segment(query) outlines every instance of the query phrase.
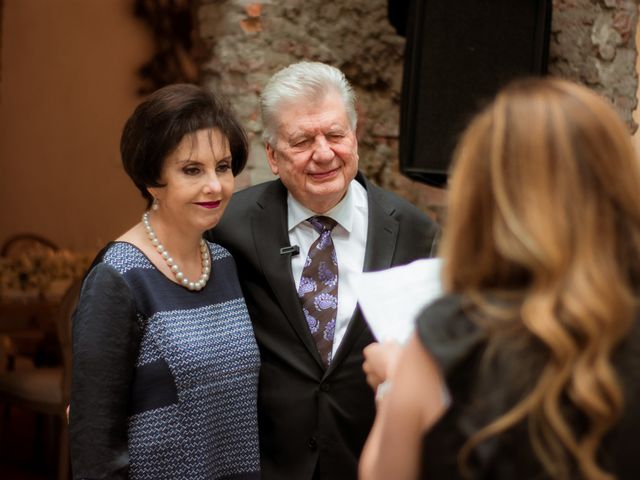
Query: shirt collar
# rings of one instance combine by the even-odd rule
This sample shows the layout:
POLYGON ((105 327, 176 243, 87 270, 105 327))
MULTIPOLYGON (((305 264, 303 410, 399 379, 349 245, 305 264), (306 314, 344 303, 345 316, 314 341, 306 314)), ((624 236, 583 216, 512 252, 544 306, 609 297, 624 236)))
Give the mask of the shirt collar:
MULTIPOLYGON (((354 203, 354 190, 356 181, 352 180, 343 199, 331 209, 322 215, 333 219, 348 232, 351 232, 353 227, 354 203)), ((287 194, 288 214, 288 231, 290 232, 300 224, 309 218, 318 214, 307 208, 294 198, 290 192, 287 194)))

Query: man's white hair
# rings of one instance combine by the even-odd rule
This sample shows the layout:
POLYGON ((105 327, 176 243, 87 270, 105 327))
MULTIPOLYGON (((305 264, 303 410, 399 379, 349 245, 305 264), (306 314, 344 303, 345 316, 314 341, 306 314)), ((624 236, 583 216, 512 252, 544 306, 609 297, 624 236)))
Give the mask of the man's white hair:
POLYGON ((271 146, 275 145, 278 126, 278 110, 283 103, 294 102, 307 102, 320 101, 332 90, 338 93, 342 99, 351 129, 355 131, 357 123, 357 115, 355 107, 355 95, 351 86, 342 72, 333 66, 318 62, 301 62, 290 65, 273 75, 263 90, 260 101, 263 128, 262 139, 271 146))

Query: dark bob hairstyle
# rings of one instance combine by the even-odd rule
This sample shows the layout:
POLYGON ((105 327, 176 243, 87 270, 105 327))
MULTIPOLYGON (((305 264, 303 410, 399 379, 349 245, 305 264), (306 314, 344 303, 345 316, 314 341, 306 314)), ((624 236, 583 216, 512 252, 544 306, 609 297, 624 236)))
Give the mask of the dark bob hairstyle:
POLYGON ((125 170, 147 201, 147 208, 151 205, 153 199, 147 190, 148 187, 162 187, 160 180, 162 168, 165 160, 179 144, 184 136, 202 129, 218 129, 228 141, 232 157, 231 171, 235 177, 245 168, 248 152, 248 145, 245 132, 226 102, 210 91, 198 86, 189 84, 176 84, 164 87, 156 91, 137 107, 125 124, 121 139, 120 148, 123 165, 125 170))

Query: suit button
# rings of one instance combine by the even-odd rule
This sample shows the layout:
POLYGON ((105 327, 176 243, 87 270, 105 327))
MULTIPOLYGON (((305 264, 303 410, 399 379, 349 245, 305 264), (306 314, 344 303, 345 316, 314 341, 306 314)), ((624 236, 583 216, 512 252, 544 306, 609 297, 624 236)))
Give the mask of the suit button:
POLYGON ((311 437, 308 441, 308 448, 311 450, 316 450, 318 445, 317 446, 317 441, 315 437, 311 437))
POLYGON ((330 389, 330 384, 328 383, 322 383, 320 386, 320 390, 323 392, 328 392, 330 389))

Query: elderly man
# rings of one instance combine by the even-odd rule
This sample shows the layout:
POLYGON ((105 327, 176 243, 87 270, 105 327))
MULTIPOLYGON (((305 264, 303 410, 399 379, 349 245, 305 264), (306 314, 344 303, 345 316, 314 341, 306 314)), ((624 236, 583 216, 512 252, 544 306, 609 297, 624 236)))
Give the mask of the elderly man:
POLYGON ((359 272, 384 269, 431 255, 438 228, 419 210, 402 199, 369 183, 358 171, 358 151, 355 130, 357 120, 352 89, 340 71, 326 64, 303 62, 289 66, 275 74, 264 89, 261 102, 267 158, 271 169, 280 179, 251 187, 234 195, 223 219, 209 237, 229 249, 235 257, 262 359, 259 388, 259 428, 263 479, 318 480, 356 479, 358 458, 375 414, 374 398, 362 371, 362 349, 374 340, 356 304, 354 282, 359 272))

